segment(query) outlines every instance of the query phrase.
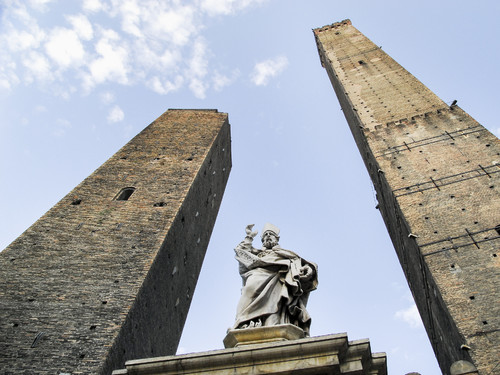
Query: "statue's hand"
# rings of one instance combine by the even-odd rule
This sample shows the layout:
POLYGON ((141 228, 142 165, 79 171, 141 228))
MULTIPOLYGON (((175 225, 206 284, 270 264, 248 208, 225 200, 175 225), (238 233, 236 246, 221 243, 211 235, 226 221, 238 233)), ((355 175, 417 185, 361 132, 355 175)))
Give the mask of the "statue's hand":
POLYGON ((254 226, 254 224, 250 224, 246 226, 245 230, 246 234, 245 241, 246 243, 251 244, 252 243, 255 236, 257 235, 258 231, 253 231, 252 233, 252 230, 254 226))
POLYGON ((299 278, 302 280, 306 281, 310 280, 313 276, 314 271, 313 270, 309 265, 304 265, 304 266, 300 268, 299 273, 300 271, 299 278))

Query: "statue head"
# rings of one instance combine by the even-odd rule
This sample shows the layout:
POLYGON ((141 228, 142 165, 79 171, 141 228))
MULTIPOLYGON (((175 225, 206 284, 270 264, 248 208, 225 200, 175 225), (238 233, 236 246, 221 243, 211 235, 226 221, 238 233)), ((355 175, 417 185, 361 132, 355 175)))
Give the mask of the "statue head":
POLYGON ((261 237, 262 243, 265 248, 270 249, 277 245, 280 237, 279 236, 279 232, 280 232, 279 228, 270 223, 266 223, 263 228, 261 237))

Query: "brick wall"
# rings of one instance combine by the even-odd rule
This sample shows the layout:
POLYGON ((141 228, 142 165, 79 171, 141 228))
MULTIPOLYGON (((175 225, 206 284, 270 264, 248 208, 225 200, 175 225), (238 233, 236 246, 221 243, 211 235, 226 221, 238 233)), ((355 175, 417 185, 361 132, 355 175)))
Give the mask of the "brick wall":
POLYGON ((457 106, 448 106, 408 72, 357 30, 346 20, 314 31, 322 64, 326 69, 377 192, 379 206, 443 373, 447 374, 453 362, 462 359, 472 361, 483 375, 493 373, 498 363, 499 327, 500 323, 498 250, 500 246, 500 141, 457 106))
POLYGON ((123 367, 125 360, 175 353, 231 166, 230 133, 227 115, 213 110, 169 110, 146 128, 59 202, 0 254, 0 367, 4 374, 109 374, 113 369, 123 367), (136 189, 127 200, 115 200, 120 191, 129 187, 136 189))

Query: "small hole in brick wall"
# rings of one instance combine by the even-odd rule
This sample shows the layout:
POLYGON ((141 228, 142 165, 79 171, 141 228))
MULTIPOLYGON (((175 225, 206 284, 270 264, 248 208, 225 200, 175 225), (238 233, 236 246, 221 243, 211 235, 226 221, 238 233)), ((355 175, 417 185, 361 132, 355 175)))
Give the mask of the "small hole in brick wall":
POLYGON ((451 142, 450 145, 455 145, 455 143, 453 142, 451 142))
POLYGON ((398 166, 397 169, 401 169, 401 166, 398 166))
POLYGON ((80 354, 80 359, 84 359, 85 355, 86 354, 80 354))
POLYGON ((497 257, 497 254, 495 253, 492 254, 493 257, 497 257))
POLYGON ((455 198, 455 196, 454 195, 450 195, 450 198, 455 198))
POLYGON ((490 144, 487 144, 484 146, 489 147, 490 147, 490 144))
POLYGON ((496 233, 500 235, 500 225, 498 225, 495 227, 495 231, 498 232, 496 233))
POLYGON ((127 158, 127 156, 124 156, 119 159, 123 160, 126 160, 127 158))
POLYGON ((17 327, 20 325, 17 323, 13 323, 12 325, 13 327, 17 327))
POLYGON ((114 280, 114 283, 119 283, 119 280, 114 280))
POLYGON ((482 320, 483 325, 487 325, 488 323, 485 319, 483 322, 482 320))
POLYGON ((162 207, 166 206, 166 203, 162 201, 160 202, 158 202, 153 205, 155 207, 162 207))
POLYGON ((90 325, 90 330, 95 330, 96 329, 96 325, 92 325, 91 327, 90 325))
POLYGON ((418 204, 419 206, 423 206, 423 204, 421 203, 418 204))
POLYGON ((103 306, 104 305, 108 303, 108 301, 102 301, 103 306))
POLYGON ((193 157, 191 156, 186 159, 188 161, 192 161, 193 159, 193 157))
POLYGON ((431 169, 435 172, 437 170, 435 169, 431 169))
POLYGON ((478 222, 476 221, 474 221, 474 224, 478 224, 478 222))
POLYGON ((82 201, 81 199, 74 199, 71 203, 71 205, 80 205, 82 201))
POLYGON ((451 268, 455 268, 455 265, 453 264, 450 265, 451 268))
POLYGON ((464 208, 461 209, 462 211, 466 211, 466 209, 464 208))
POLYGON ((438 231, 434 231, 434 234, 438 234, 438 231))
POLYGON ((123 188, 115 197, 114 200, 120 201, 124 201, 128 200, 133 193, 134 193, 135 189, 134 187, 125 187, 127 188, 123 188))
POLYGON ((425 217, 425 220, 428 220, 429 218, 430 217, 425 217))
POLYGON ((475 298, 475 296, 470 296, 469 298, 470 300, 474 300, 475 298))
POLYGON ((154 160, 156 161, 161 159, 159 157, 155 157, 154 160))
POLYGON ((362 65, 366 63, 362 60, 360 60, 359 59, 358 64, 362 65))
POLYGON ((337 31, 336 33, 335 31, 335 35, 340 35, 341 33, 337 31))

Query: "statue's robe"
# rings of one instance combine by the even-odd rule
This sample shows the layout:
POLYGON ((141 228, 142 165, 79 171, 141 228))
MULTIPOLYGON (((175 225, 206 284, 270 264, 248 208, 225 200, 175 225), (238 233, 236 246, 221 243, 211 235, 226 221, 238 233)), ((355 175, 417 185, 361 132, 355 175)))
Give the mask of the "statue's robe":
POLYGON ((242 294, 237 309, 237 315, 234 327, 236 329, 252 321, 256 323, 261 322, 263 326, 270 326, 280 324, 293 324, 304 330, 308 337, 311 319, 306 309, 309 292, 317 288, 317 268, 316 264, 306 261, 293 252, 276 246, 271 249, 258 250, 243 241, 235 250, 243 283, 242 294), (309 265, 313 271, 312 277, 306 281, 300 279, 300 269, 305 265, 309 265))

